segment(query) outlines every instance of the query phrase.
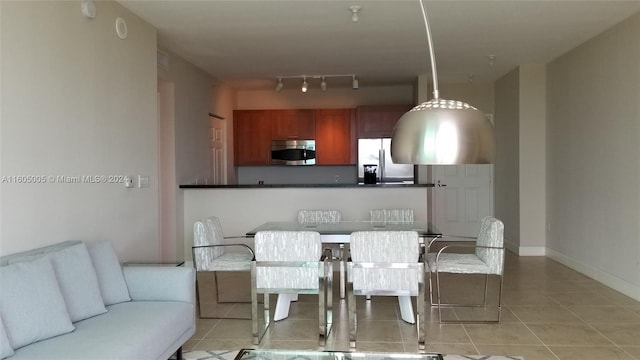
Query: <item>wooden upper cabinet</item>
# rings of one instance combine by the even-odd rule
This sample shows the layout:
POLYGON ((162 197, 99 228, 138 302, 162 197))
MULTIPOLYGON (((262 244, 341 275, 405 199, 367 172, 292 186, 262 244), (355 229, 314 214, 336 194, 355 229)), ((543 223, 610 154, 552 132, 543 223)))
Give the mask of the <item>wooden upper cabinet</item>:
POLYGON ((357 138, 372 138, 391 137, 395 125, 403 114, 412 108, 412 105, 387 105, 383 106, 361 106, 357 108, 357 138))
POLYGON ((352 118, 353 109, 315 109, 316 139, 316 164, 321 165, 334 165, 355 164, 356 160, 355 141, 352 130, 355 126, 355 122, 352 118))
POLYGON ((289 109, 285 110, 271 110, 271 139, 276 140, 310 140, 315 138, 315 131, 314 110, 310 109, 289 109))
POLYGON ((234 149, 235 165, 269 165, 271 154, 271 139, 269 135, 271 132, 271 112, 268 110, 234 110, 234 149))

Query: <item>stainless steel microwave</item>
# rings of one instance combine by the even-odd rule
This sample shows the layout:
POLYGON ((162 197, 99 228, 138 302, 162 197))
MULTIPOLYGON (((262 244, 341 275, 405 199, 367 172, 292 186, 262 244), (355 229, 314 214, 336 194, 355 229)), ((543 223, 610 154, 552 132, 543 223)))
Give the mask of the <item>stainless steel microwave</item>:
POLYGON ((271 150, 271 165, 315 165, 316 152, 315 145, 315 140, 273 140, 271 150))

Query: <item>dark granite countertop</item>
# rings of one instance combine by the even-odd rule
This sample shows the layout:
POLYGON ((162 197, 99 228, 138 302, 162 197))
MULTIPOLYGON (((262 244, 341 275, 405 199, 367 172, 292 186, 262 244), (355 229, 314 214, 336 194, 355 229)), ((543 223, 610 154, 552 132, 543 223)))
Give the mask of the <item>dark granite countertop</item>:
POLYGON ((188 184, 180 185, 179 188, 184 189, 249 189, 272 188, 392 188, 415 187, 433 187, 435 184, 416 184, 394 183, 362 184, 335 183, 337 184, 262 184, 240 185, 190 185, 188 184))

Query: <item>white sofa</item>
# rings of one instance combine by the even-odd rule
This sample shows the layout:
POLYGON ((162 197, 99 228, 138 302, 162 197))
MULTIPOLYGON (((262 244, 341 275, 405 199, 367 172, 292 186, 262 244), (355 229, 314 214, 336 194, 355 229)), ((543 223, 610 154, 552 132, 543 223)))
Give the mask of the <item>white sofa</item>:
POLYGON ((13 360, 24 359, 157 359, 166 360, 174 354, 180 360, 182 345, 195 333, 195 272, 189 267, 143 266, 121 266, 109 242, 85 243, 76 241, 62 243, 0 258, 0 358, 13 360))

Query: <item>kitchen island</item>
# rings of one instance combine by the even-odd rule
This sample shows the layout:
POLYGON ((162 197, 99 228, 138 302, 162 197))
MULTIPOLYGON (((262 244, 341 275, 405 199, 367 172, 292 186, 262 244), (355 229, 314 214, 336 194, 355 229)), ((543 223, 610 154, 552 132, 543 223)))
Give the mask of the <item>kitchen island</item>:
POLYGON ((193 241, 193 224, 198 219, 215 215, 220 219, 225 236, 233 236, 242 235, 261 224, 270 221, 295 221, 299 209, 337 209, 341 211, 343 220, 369 220, 369 210, 379 208, 413 208, 416 221, 428 222, 427 196, 430 184, 397 184, 331 184, 279 185, 275 184, 253 185, 182 185, 184 217, 184 255, 190 258, 193 241))

